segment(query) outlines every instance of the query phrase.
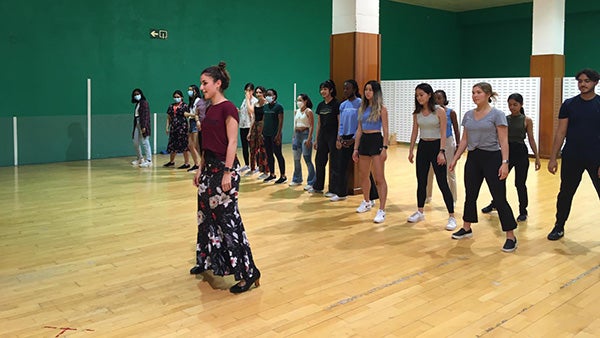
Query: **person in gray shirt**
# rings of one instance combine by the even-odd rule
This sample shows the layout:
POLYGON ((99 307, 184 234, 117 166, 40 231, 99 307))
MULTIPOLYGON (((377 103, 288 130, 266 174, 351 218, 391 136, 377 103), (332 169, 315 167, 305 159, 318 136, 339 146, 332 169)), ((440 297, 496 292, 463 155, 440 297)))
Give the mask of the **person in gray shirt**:
POLYGON ((460 239, 472 237, 471 223, 478 223, 477 207, 476 203, 483 180, 485 179, 495 203, 502 229, 506 234, 506 241, 501 250, 512 253, 517 247, 517 240, 514 234, 517 224, 511 208, 506 199, 506 180, 509 170, 508 160, 509 156, 507 122, 505 114, 501 111, 491 106, 492 99, 497 96, 489 83, 481 82, 474 85, 472 89, 472 98, 477 107, 465 113, 462 123, 463 128, 463 136, 449 168, 453 172, 458 160, 464 151, 468 149, 468 155, 464 170, 465 192, 465 197, 463 217, 463 227, 458 231, 452 234, 452 239, 460 239))

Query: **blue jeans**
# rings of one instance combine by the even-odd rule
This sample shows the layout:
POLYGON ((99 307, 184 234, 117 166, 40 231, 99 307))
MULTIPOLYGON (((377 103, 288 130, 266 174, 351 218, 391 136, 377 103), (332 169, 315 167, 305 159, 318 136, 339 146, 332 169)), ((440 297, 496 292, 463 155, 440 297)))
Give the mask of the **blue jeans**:
POLYGON ((137 160, 140 161, 143 159, 142 152, 142 147, 145 157, 146 155, 146 160, 151 161, 152 159, 152 154, 150 145, 149 136, 143 137, 141 129, 139 123, 136 124, 134 131, 133 144, 135 151, 136 149, 137 160))
POLYGON ((313 165, 311 157, 312 155, 312 147, 310 147, 305 144, 305 140, 307 140, 309 131, 305 130, 306 131, 295 131, 294 136, 292 142, 292 147, 294 159, 294 171, 292 181, 296 183, 303 183, 302 174, 301 161, 301 157, 303 157, 308 169, 308 175, 307 184, 314 185, 316 178, 315 173, 315 169, 313 165))

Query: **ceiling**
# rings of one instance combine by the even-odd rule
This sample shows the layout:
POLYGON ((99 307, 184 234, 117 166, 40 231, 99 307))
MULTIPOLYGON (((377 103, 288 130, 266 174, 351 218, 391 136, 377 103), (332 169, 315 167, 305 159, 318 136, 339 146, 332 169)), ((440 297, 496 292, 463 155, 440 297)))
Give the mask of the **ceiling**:
POLYGON ((532 2, 534 0, 391 0, 397 2, 420 6, 444 10, 455 12, 459 12, 493 7, 497 7, 516 4, 532 2))

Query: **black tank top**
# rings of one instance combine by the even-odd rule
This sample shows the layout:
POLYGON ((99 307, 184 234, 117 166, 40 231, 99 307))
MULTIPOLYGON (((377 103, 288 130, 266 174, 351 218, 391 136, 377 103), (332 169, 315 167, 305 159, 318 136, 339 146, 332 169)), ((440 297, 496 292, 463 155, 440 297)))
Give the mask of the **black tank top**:
POLYGON ((256 106, 254 107, 255 121, 258 122, 259 122, 263 120, 264 114, 264 106, 256 106))

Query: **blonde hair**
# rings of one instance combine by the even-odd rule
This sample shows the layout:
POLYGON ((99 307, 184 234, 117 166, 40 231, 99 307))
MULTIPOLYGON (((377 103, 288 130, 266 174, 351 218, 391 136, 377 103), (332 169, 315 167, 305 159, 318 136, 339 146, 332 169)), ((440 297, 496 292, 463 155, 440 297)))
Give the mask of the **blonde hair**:
POLYGON ((359 119, 362 115, 369 105, 371 105, 371 111, 367 120, 371 122, 377 121, 381 119, 381 113, 383 105, 383 100, 381 86, 376 80, 371 80, 366 83, 364 87, 363 92, 364 94, 367 85, 370 85, 373 92, 373 97, 371 103, 365 96, 358 111, 359 119))

